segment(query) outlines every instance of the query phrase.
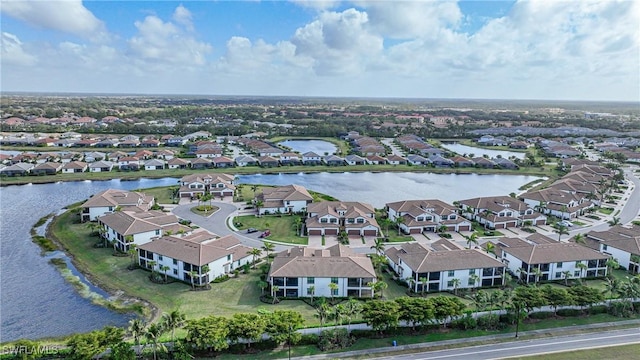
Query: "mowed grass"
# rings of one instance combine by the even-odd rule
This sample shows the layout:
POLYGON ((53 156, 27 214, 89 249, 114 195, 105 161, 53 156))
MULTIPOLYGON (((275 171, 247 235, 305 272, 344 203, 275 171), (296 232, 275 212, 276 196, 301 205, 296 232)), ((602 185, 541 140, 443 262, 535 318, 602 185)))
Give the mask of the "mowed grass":
POLYGON ((265 215, 258 217, 254 215, 245 215, 245 216, 234 217, 234 223, 238 229, 243 230, 249 228, 254 228, 263 231, 269 229, 272 234, 265 239, 286 243, 301 245, 307 245, 308 241, 307 237, 300 237, 296 232, 295 219, 301 217, 297 215, 284 215, 280 216, 274 215, 265 215))
POLYGON ((592 360, 613 359, 617 359, 621 360, 626 359, 637 359, 640 355, 640 344, 628 344, 630 345, 611 346, 581 350, 575 350, 564 352, 552 353, 521 357, 505 358, 511 360, 576 360, 592 360))
POLYGON ((89 236, 89 230, 86 225, 77 222, 77 215, 67 212, 54 220, 51 228, 56 237, 73 257, 78 268, 85 273, 91 274, 91 280, 101 287, 113 293, 123 292, 125 296, 146 299, 164 313, 178 308, 190 319, 213 315, 231 317, 234 313, 245 312, 254 312, 261 308, 268 310, 287 309, 300 311, 309 326, 318 323, 314 316, 315 310, 305 303, 297 300, 284 301, 277 305, 266 304, 259 300, 261 290, 258 285, 260 271, 254 270, 249 274, 221 283, 211 285, 211 291, 192 291, 189 284, 179 282, 163 285, 153 283, 148 280, 149 272, 140 269, 132 271, 126 270, 131 261, 129 257, 116 257, 112 255, 112 249, 94 248, 97 238, 89 236))
MULTIPOLYGON (((141 189, 135 190, 146 194, 154 197, 156 204, 172 204, 174 200, 172 196, 174 189, 180 188, 176 185, 177 186, 170 186, 160 187, 141 189)), ((179 199, 174 199, 177 200, 179 199)))

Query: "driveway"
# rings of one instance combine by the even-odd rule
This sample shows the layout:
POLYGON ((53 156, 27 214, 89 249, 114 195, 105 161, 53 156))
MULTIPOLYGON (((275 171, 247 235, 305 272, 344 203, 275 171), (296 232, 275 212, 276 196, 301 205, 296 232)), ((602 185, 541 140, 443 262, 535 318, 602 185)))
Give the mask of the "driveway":
MULTIPOLYGON (((231 234, 235 236, 242 244, 250 247, 259 248, 263 247, 263 241, 259 238, 260 232, 249 234, 239 231, 234 231, 227 226, 227 219, 232 222, 232 218, 238 214, 239 210, 239 206, 243 206, 245 203, 213 202, 212 204, 220 209, 212 215, 205 217, 196 214, 190 211, 192 207, 197 206, 197 202, 176 205, 172 211, 175 215, 183 219, 191 220, 192 224, 196 225, 222 237, 231 234)), ((280 245, 276 244, 275 251, 282 251, 287 249, 291 246, 280 245)))

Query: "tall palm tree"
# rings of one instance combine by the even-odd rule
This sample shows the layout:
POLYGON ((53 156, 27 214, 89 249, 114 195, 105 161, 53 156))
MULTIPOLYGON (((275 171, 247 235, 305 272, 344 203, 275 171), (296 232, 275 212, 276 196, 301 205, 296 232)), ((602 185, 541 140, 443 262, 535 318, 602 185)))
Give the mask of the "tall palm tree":
POLYGON ((310 300, 312 304, 313 304, 315 292, 315 286, 313 285, 308 287, 308 294, 309 294, 311 298, 310 300))
POLYGON ((302 229, 303 221, 301 217, 296 217, 294 220, 294 224, 293 224, 296 229, 296 234, 302 236, 301 233, 302 229))
POLYGON ((260 209, 264 204, 265 203, 261 200, 257 200, 257 202, 256 200, 254 204, 256 208, 256 209, 258 216, 260 213, 260 209))
POLYGON ((256 268, 257 258, 262 254, 262 250, 259 248, 252 248, 249 252, 250 256, 251 254, 253 258, 253 269, 255 269, 256 268))
POLYGON ((477 233, 473 232, 470 236, 466 237, 467 243, 468 248, 471 249, 472 245, 478 245, 478 237, 477 233))
POLYGON ((256 190, 257 192, 258 186, 256 185, 252 185, 251 188, 253 195, 254 199, 255 198, 256 190))
POLYGON ((177 309, 173 309, 170 313, 164 313, 162 316, 162 326, 167 330, 171 331, 171 340, 173 346, 175 337, 175 330, 182 327, 185 323, 186 317, 184 313, 177 309))
POLYGON ((491 254, 495 255, 495 244, 491 242, 488 242, 485 244, 486 248, 486 252, 491 254))
POLYGON ((137 260, 137 245, 135 244, 130 244, 129 247, 128 251, 127 251, 131 259, 131 267, 133 270, 136 266, 137 260))
POLYGON ((611 226, 615 226, 619 224, 621 222, 619 217, 615 217, 615 216, 607 223, 611 226))
POLYGON ((621 285, 619 280, 615 278, 608 278, 606 279, 605 288, 605 292, 609 293, 608 305, 610 306, 612 298, 613 298, 613 294, 619 291, 621 285))
POLYGON ((374 241, 374 245, 373 245, 369 248, 375 250, 376 254, 380 255, 384 254, 385 246, 382 238, 376 238, 374 241))
POLYGON ((350 325, 353 317, 358 314, 361 310, 362 307, 359 301, 353 298, 349 298, 349 299, 345 305, 345 313, 344 313, 347 319, 348 325, 348 330, 349 332, 350 325))
POLYGON ((428 281, 427 277, 420 277, 419 280, 420 281, 422 286, 421 287, 421 294, 423 297, 426 290, 427 286, 427 281, 428 281))
POLYGON ((262 250, 266 251, 267 263, 270 263, 270 253, 274 251, 275 251, 275 244, 274 244, 270 242, 263 242, 262 250))
POLYGON ((564 280, 565 286, 568 286, 568 280, 571 275, 571 272, 569 271, 563 271, 562 273, 564 280))
POLYGON ((461 283, 461 280, 457 278, 455 278, 451 280, 452 282, 454 295, 457 295, 457 290, 461 283))
POLYGON ((542 272, 539 267, 535 268, 534 267, 533 273, 535 277, 534 280, 534 285, 537 286, 539 281, 540 281, 541 275, 542 277, 542 272))
POLYGON ((140 337, 144 335, 146 331, 146 325, 140 318, 136 318, 129 321, 128 331, 134 339, 134 342, 136 346, 136 353, 140 353, 140 337))
POLYGON ((273 285, 271 290, 272 292, 273 301, 272 304, 275 304, 277 301, 277 293, 279 290, 279 286, 275 285, 273 285))
POLYGON ((558 240, 560 243, 561 239, 561 236, 564 235, 568 235, 569 233, 567 229, 567 226, 561 224, 557 226, 556 230, 554 230, 557 234, 558 232, 558 240))
POLYGON ((198 272, 192 270, 188 272, 189 276, 191 281, 192 289, 195 289, 195 279, 198 275, 198 272))
POLYGON ((612 271, 619 268, 620 266, 618 260, 612 257, 609 257, 606 262, 607 270, 607 274, 611 274, 612 276, 612 271))
POLYGON ((405 223, 405 221, 404 217, 400 216, 397 216, 394 222, 398 229, 398 235, 401 235, 401 225, 405 223))
POLYGON ((153 260, 147 263, 151 270, 153 276, 154 273, 155 275, 155 268, 157 264, 157 262, 153 260))
POLYGON ((167 273, 171 268, 169 266, 165 265, 161 265, 160 267, 160 271, 162 271, 164 273, 165 283, 168 281, 167 274, 167 273))
POLYGON ((147 328, 145 333, 145 337, 148 341, 152 343, 153 349, 153 359, 156 360, 157 358, 157 351, 160 339, 164 332, 163 326, 160 324, 154 323, 147 328))
POLYGON ((336 322, 335 324, 339 326, 342 326, 343 322, 343 317, 345 316, 346 310, 344 305, 340 304, 336 305, 333 309, 334 309, 333 316, 336 322))
POLYGON ((323 328, 325 323, 329 316, 331 310, 329 306, 326 302, 322 302, 319 306, 316 307, 316 314, 313 315, 320 320, 320 329, 322 329, 323 328))
POLYGON ((334 293, 339 289, 339 285, 336 283, 331 282, 331 283, 328 284, 328 286, 330 290, 330 294, 332 301, 334 297, 334 293))
POLYGON ((574 235, 573 239, 575 243, 581 244, 585 244, 585 235, 581 233, 577 233, 579 234, 574 235))
POLYGON ((200 275, 205 275, 205 282, 208 283, 210 282, 210 279, 208 278, 208 274, 210 270, 210 269, 209 265, 206 264, 200 267, 200 275))
POLYGON ((588 269, 587 265, 581 262, 575 265, 579 270, 580 268, 580 280, 582 283, 582 279, 584 276, 585 271, 588 269))
POLYGON ((479 284, 480 278, 477 274, 473 273, 475 274, 470 275, 469 278, 469 279, 473 281, 473 285, 475 289, 476 284, 479 284))

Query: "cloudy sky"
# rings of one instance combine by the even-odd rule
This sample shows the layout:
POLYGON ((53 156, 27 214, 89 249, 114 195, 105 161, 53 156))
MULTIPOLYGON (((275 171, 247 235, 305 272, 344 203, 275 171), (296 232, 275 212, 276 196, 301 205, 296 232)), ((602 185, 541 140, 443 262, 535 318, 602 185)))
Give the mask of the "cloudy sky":
POLYGON ((449 98, 464 98, 640 101, 640 1, 417 1, 303 1, 115 1, 1 0, 1 91, 10 91, 176 94, 449 98))

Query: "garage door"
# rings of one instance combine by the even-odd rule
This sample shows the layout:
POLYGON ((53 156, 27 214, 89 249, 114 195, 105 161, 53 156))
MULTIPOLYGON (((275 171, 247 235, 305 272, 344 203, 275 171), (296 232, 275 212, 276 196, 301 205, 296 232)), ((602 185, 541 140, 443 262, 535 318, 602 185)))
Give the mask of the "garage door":
POLYGON ((497 229, 503 229, 505 228, 505 224, 501 223, 503 224, 496 224, 495 227, 497 229))
POLYGON ((360 235, 360 231, 357 229, 349 229, 347 233, 349 234, 347 235, 360 235))
POLYGON ((336 229, 325 229, 325 235, 336 235, 338 234, 338 230, 336 229))
POLYGON ((543 225, 545 224, 545 220, 541 219, 539 220, 537 220, 535 224, 536 225, 543 225))
POLYGON ((411 230, 410 228, 410 233, 413 234, 417 234, 421 233, 421 229, 419 228, 412 228, 411 230))
POLYGON ((466 225, 464 226, 459 226, 459 231, 468 231, 472 230, 470 228, 470 226, 466 225))
POLYGON ((321 235, 322 233, 322 231, 318 229, 312 229, 314 230, 309 230, 308 233, 310 235, 321 235))
POLYGON ((181 192, 181 197, 191 197, 191 195, 192 194, 183 192, 182 194, 181 192))
POLYGON ((365 230, 364 232, 364 236, 377 236, 377 230, 365 230))

